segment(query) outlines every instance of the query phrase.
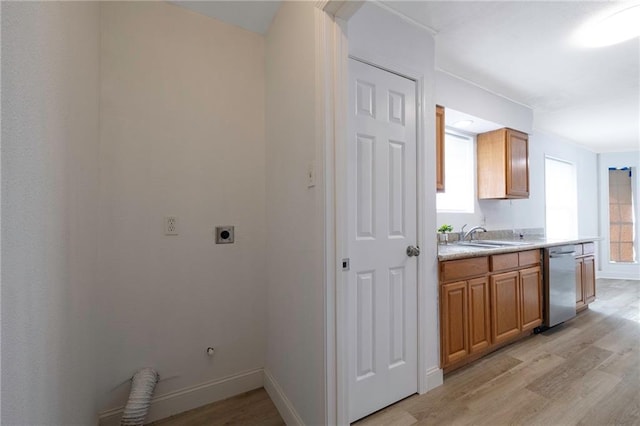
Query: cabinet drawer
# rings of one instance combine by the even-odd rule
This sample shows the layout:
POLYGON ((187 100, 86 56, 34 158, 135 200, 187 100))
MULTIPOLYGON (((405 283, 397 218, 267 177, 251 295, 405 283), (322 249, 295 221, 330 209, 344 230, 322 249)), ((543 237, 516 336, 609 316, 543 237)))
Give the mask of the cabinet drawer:
POLYGON ((443 282, 457 280, 486 274, 489 270, 488 265, 488 257, 480 257, 440 262, 440 280, 443 282))
POLYGON ((518 262, 519 266, 525 266, 539 264, 540 262, 540 250, 529 250, 527 251, 523 251, 518 253, 518 257, 519 261, 518 262))
POLYGON ((518 253, 505 253, 507 254, 492 255, 490 259, 491 270, 492 272, 510 269, 517 268, 518 266, 518 253))
POLYGON ((585 243, 581 246, 583 246, 583 253, 581 253, 585 255, 589 254, 593 254, 595 251, 595 244, 591 242, 589 243, 585 243))
POLYGON ((583 253, 583 245, 581 244, 577 244, 574 246, 575 256, 581 256, 583 253))

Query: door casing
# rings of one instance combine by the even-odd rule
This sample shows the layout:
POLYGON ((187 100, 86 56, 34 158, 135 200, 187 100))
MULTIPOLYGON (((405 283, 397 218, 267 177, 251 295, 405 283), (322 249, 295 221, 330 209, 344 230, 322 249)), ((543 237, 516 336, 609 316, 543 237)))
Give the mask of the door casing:
MULTIPOLYGON (((342 273, 341 260, 347 256, 346 146, 347 142, 348 68, 349 50, 347 32, 348 20, 364 2, 345 2, 335 1, 319 1, 316 5, 320 24, 316 26, 317 71, 319 87, 329 92, 319 101, 318 125, 322 128, 325 192, 325 311, 326 407, 328 424, 348 424, 348 367, 346 275, 342 273)), ((437 283, 437 247, 431 229, 435 229, 435 131, 429 136, 427 122, 426 117, 435 117, 435 105, 432 86, 428 84, 434 77, 431 70, 399 61, 383 55, 351 55, 361 61, 414 80, 417 86, 417 201, 418 229, 417 242, 423 252, 418 259, 418 393, 424 393, 442 384, 442 371, 438 365, 439 355, 437 283), (428 199, 433 205, 433 212, 427 209, 428 199)))

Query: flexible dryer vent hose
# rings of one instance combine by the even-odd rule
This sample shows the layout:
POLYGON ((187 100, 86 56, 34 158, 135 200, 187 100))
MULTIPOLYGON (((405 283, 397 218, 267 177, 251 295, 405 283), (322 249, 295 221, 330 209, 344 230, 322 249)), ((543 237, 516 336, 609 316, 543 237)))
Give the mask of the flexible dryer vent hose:
POLYGON ((159 377, 157 372, 151 368, 144 368, 136 372, 132 379, 132 385, 131 390, 121 421, 121 426, 142 426, 150 405, 154 389, 159 377))

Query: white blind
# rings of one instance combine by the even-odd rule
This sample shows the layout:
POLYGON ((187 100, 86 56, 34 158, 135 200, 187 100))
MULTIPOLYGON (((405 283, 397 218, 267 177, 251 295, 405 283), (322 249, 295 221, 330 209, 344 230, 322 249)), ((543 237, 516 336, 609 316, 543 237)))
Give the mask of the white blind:
POLYGON ((445 192, 437 193, 436 200, 437 211, 444 212, 469 213, 474 213, 474 208, 475 185, 474 180, 474 147, 473 138, 468 136, 455 134, 447 132, 445 136, 445 192))
POLYGON ((546 213, 546 234, 547 238, 577 238, 578 230, 577 203, 577 185, 575 168, 574 164, 564 161, 548 157, 545 157, 545 191, 546 213))

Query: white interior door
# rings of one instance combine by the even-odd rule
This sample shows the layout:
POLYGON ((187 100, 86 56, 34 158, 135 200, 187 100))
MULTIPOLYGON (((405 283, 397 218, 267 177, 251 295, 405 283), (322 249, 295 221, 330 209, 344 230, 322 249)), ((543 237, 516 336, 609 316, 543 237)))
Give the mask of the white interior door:
POLYGON ((417 391, 417 258, 407 255, 407 246, 416 246, 417 237, 416 182, 416 85, 413 81, 350 58, 349 71, 349 91, 348 190, 348 251, 351 262, 348 283, 349 371, 349 421, 356 420, 412 394, 417 391))

